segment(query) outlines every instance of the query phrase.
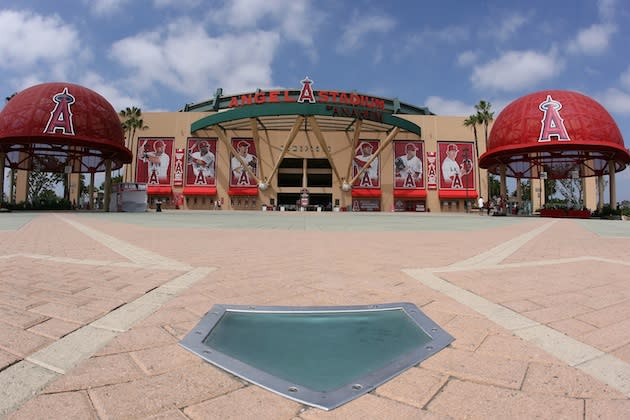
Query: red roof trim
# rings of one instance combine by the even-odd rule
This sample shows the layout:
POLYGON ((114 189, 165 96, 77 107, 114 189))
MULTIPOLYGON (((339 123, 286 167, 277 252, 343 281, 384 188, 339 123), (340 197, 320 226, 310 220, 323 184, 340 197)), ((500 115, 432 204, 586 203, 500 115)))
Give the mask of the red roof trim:
POLYGON ((352 197, 365 198, 380 198, 381 196, 381 190, 379 189, 372 189, 365 188, 361 189, 353 189, 352 192, 352 197))
POLYGON ((168 195, 172 194, 172 187, 169 185, 147 185, 147 194, 150 195, 168 195))
POLYGON ((475 190, 439 190, 439 199, 474 199, 478 197, 478 192, 475 190))
POLYGON ((183 195, 202 196, 213 196, 217 194, 217 188, 213 186, 186 186, 183 190, 183 195))
POLYGON ((426 198, 427 196, 427 191, 424 189, 394 189, 394 197, 397 198, 426 198))
POLYGON ((230 187, 227 193, 231 196, 257 196, 258 194, 258 188, 256 187, 230 187))

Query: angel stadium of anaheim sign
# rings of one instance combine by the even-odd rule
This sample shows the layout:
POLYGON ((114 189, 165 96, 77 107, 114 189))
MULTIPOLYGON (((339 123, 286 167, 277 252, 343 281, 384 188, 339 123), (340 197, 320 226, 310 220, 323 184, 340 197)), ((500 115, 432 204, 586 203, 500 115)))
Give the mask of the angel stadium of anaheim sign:
POLYGON ((301 82, 301 88, 297 90, 282 89, 270 90, 261 90, 229 96, 222 96, 222 89, 218 89, 214 98, 208 101, 195 104, 187 104, 182 111, 187 112, 224 111, 203 119, 197 123, 193 124, 193 130, 202 128, 210 123, 220 124, 238 118, 247 118, 263 116, 298 115, 315 115, 367 120, 399 127, 405 130, 419 133, 416 125, 394 116, 394 114, 433 115, 428 109, 402 103, 397 99, 387 99, 359 93, 334 90, 313 90, 314 81, 306 76, 301 82))

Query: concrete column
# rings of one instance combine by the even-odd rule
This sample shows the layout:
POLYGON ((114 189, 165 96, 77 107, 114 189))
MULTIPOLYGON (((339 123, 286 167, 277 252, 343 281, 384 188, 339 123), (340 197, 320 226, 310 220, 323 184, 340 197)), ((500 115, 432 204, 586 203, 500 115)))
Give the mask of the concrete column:
POLYGON ((13 204, 15 204, 16 200, 15 199, 15 190, 16 186, 15 183, 16 173, 17 169, 11 168, 10 173, 10 184, 9 201, 13 204))
POLYGON ((501 202, 504 210, 508 209, 507 208, 507 201, 506 180, 506 168, 505 164, 501 164, 500 167, 500 192, 501 202))
POLYGON ((88 201, 88 209, 92 210, 94 207, 94 191, 95 173, 91 169, 90 174, 90 181, 88 191, 89 198, 88 201))
POLYGON ((105 172, 104 197, 104 211, 109 212, 110 199, 111 193, 111 172, 112 164, 111 159, 106 159, 105 162, 106 171, 105 172))
POLYGON ((16 203, 26 202, 28 198, 29 178, 29 171, 23 170, 18 170, 17 174, 16 187, 16 203))
MULTIPOLYGON (((5 166, 5 154, 4 152, 0 152, 0 202, 1 204, 4 200, 4 194, 5 166)), ((10 202, 10 198, 5 201, 10 202)))
POLYGON ((609 161, 609 190, 610 202, 611 208, 615 209, 617 204, 616 190, 615 169, 615 161, 609 161))
POLYGON ((600 212, 602 210, 604 203, 604 177, 601 175, 597 177, 597 189, 598 193, 597 208, 600 212))

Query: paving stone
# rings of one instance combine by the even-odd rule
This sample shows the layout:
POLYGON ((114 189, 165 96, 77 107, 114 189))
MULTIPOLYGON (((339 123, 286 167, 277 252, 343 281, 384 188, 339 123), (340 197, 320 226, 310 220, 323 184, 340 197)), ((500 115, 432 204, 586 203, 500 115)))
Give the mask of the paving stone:
POLYGON ((31 309, 32 312, 67 321, 77 323, 84 325, 98 318, 103 312, 97 309, 91 309, 58 303, 51 302, 31 309))
POLYGON ((582 419, 584 415, 584 402, 578 399, 536 394, 530 394, 519 391, 488 385, 466 382, 454 379, 448 382, 442 391, 429 404, 427 408, 429 412, 450 416, 456 419, 526 419, 540 418, 545 419, 582 419))
POLYGON ((103 418, 119 418, 144 417, 175 408, 185 407, 226 393, 242 387, 242 383, 218 369, 205 364, 201 364, 160 375, 119 384, 92 389, 88 391, 99 416, 103 418))
POLYGON ((443 419, 445 418, 404 404, 371 394, 366 394, 334 410, 328 412, 313 408, 309 408, 305 411, 299 414, 299 418, 305 420, 316 420, 320 419, 345 420, 374 419, 424 419, 431 420, 443 419))
POLYGON ((476 353, 499 356, 503 358, 530 362, 535 361, 543 363, 558 363, 558 359, 550 355, 543 350, 515 336, 504 334, 488 335, 481 345, 476 349, 476 353))
POLYGON ((184 409, 184 413, 192 420, 201 420, 209 418, 243 420, 249 419, 254 420, 261 420, 290 419, 298 413, 302 405, 256 386, 248 386, 203 402, 199 404, 191 405, 184 409))
POLYGON ((98 356, 135 351, 155 347, 157 347, 176 342, 177 340, 162 328, 154 326, 140 328, 133 328, 126 332, 119 335, 102 349, 95 354, 98 356))
POLYGON ((527 369, 527 363, 522 361, 511 360, 491 355, 476 353, 448 348, 445 349, 426 360, 421 365, 423 368, 464 379, 516 389, 520 388, 527 369))
POLYGON ((571 318, 552 322, 548 324, 548 326, 571 337, 578 338, 583 335, 587 333, 591 332, 597 329, 597 327, 577 319, 571 318))
POLYGON ((438 392, 448 379, 448 376, 443 375, 420 368, 411 368, 377 388, 375 394, 416 407, 423 408, 430 399, 438 392))
POLYGON ((6 351, 22 357, 26 357, 41 348, 52 342, 52 340, 47 338, 10 325, 3 325, 0 329, 0 348, 6 351))
POLYGON ((93 388, 127 382, 142 378, 146 375, 142 371, 127 353, 97 357, 93 357, 83 362, 49 385, 44 391, 48 393, 53 393, 93 388))
POLYGON ((41 323, 48 319, 48 317, 43 315, 32 313, 28 311, 19 309, 6 305, 0 304, 0 328, 3 323, 8 324, 23 329, 27 329, 32 326, 41 323))
POLYGON ((551 364, 530 363, 525 380, 521 389, 525 392, 533 394, 544 394, 586 399, 613 399, 624 398, 623 394, 596 380, 584 373, 574 368, 565 365, 551 364))
POLYGON ((12 420, 53 419, 98 419, 96 414, 85 391, 79 391, 75 392, 70 392, 40 395, 29 401, 17 411, 8 418, 12 420))
POLYGON ((20 360, 20 357, 14 354, 12 354, 2 350, 0 350, 0 371, 4 369, 8 366, 14 363, 19 360, 20 360))
POLYGON ((586 400, 586 411, 585 420, 591 420, 623 419, 627 418, 630 411, 630 399, 620 399, 618 400, 586 400))
POLYGON ((177 344, 162 346, 133 352, 129 354, 133 359, 147 375, 154 375, 176 369, 191 364, 198 364, 200 360, 198 356, 193 354, 177 344))
POLYGON ((51 318, 47 320, 28 329, 28 331, 53 339, 59 339, 81 327, 81 325, 76 323, 66 321, 54 318, 51 318))

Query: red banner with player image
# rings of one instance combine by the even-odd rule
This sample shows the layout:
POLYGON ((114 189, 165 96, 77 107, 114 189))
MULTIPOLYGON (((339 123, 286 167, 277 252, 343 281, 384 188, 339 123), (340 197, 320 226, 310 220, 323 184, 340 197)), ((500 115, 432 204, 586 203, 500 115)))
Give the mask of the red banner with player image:
POLYGON ((427 166, 426 164, 427 182, 427 189, 432 190, 436 190, 438 181, 437 159, 436 152, 426 152, 426 158, 427 166))
POLYGON ((152 185, 170 185, 171 169, 171 158, 173 151, 174 138, 138 138, 138 146, 136 170, 136 182, 152 185))
POLYGON ((175 159, 173 173, 173 186, 183 186, 184 170, 184 157, 185 153, 183 148, 175 148, 175 159))
POLYGON ((216 186, 216 175, 215 177, 216 166, 217 138, 188 138, 186 150, 186 170, 185 183, 189 186, 216 186))
POLYGON ((253 139, 245 138, 234 138, 231 140, 233 148, 238 152, 239 157, 232 155, 231 160, 231 167, 230 187, 237 187, 245 188, 255 186, 257 186, 256 180, 252 178, 252 174, 257 176, 258 172, 258 160, 256 148, 253 139))
POLYGON ((438 142, 438 149, 440 169, 439 186, 440 190, 475 190, 475 152, 473 143, 455 142, 438 142))
POLYGON ((352 175, 353 179, 359 173, 361 174, 353 184, 353 188, 380 188, 380 174, 379 157, 376 157, 372 160, 373 155, 377 153, 380 144, 378 140, 363 140, 359 142, 359 146, 355 149, 352 164, 352 175), (363 170, 370 159, 371 161, 367 167, 363 170))
POLYGON ((424 189, 425 186, 424 181, 423 163, 424 149, 423 142, 419 141, 395 141, 393 146, 394 154, 394 188, 399 189, 424 189))

